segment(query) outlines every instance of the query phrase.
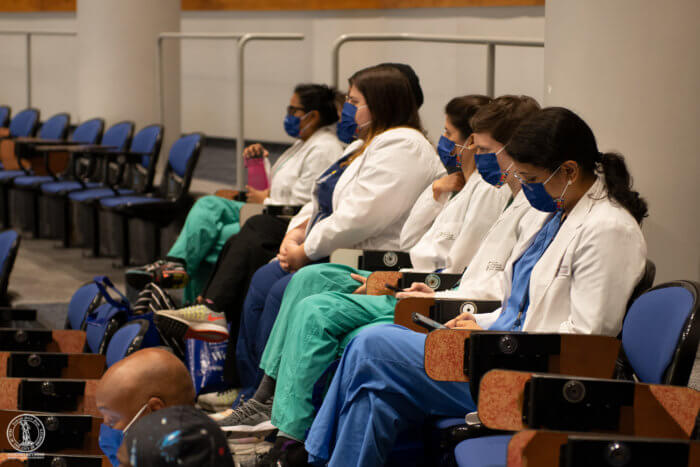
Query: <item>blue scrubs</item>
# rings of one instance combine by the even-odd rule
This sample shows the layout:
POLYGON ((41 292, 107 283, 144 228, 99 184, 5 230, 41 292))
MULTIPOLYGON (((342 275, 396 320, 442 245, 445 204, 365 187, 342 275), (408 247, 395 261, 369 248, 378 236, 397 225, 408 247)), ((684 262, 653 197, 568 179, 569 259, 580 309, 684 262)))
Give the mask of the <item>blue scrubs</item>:
MULTIPOLYGON (((285 290, 294 273, 288 273, 281 268, 279 262, 275 260, 259 268, 253 276, 244 303, 236 349, 236 356, 241 386, 241 394, 248 398, 254 393, 262 378, 263 374, 259 367, 261 357, 271 330, 278 313, 285 290)), ((340 177, 346 168, 343 164, 350 156, 341 157, 316 180, 317 192, 318 212, 312 221, 310 229, 319 221, 331 215, 333 211, 332 198, 335 187, 340 177)))
MULTIPOLYGON (((429 379, 424 368, 424 348, 426 336, 395 325, 380 325, 361 332, 347 346, 322 406, 313 423, 305 443, 310 462, 318 465, 343 466, 357 465, 368 466, 380 466, 384 464, 399 433, 412 426, 423 424, 427 416, 452 416, 465 414, 477 410, 467 383, 440 382, 429 379)), ((514 265, 512 295, 498 320, 490 329, 495 330, 520 329, 527 308, 529 279, 534 266, 558 232, 561 221, 561 213, 556 213, 542 228, 526 251, 514 265)))

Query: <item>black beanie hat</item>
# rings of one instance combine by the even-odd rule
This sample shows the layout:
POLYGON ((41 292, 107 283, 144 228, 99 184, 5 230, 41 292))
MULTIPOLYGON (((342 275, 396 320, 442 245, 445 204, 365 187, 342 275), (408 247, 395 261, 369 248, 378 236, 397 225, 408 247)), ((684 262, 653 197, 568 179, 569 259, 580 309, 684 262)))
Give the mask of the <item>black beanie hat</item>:
POLYGON ((133 467, 209 467, 234 467, 233 459, 227 444, 226 436, 211 418, 199 410, 191 406, 172 406, 152 413, 136 421, 125 433, 124 444, 133 467))
POLYGON ((399 70, 408 80, 412 89, 416 103, 417 107, 420 108, 424 102, 424 97, 420 83, 419 78, 411 66, 406 64, 400 63, 383 63, 379 66, 390 66, 395 68, 399 70))

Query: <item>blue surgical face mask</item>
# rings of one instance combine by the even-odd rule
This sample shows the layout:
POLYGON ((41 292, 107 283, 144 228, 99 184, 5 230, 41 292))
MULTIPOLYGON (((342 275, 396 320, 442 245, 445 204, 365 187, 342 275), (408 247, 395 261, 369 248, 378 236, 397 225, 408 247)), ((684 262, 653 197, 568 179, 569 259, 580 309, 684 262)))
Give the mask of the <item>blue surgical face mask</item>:
POLYGON ((341 118, 336 127, 336 133, 339 140, 344 143, 349 144, 355 139, 358 128, 362 128, 370 124, 371 120, 358 126, 355 117, 358 110, 367 106, 357 107, 349 102, 345 102, 341 112, 341 118))
POLYGON ((554 176, 561 166, 560 166, 543 182, 526 183, 518 176, 516 176, 522 185, 524 194, 533 208, 545 212, 554 212, 563 209, 563 196, 571 183, 570 179, 567 183, 559 197, 555 199, 547 192, 544 186, 554 176))
POLYGON ((289 114, 284 118, 284 128, 287 134, 292 137, 297 138, 300 136, 301 130, 301 119, 305 117, 306 113, 303 117, 299 117, 289 114))
POLYGON ((462 145, 458 145, 443 135, 442 135, 439 140, 437 148, 438 154, 448 173, 453 173, 461 170, 461 155, 466 146, 462 145), (460 153, 453 155, 455 147, 461 148, 460 153))
POLYGON ((474 154, 477 169, 484 180, 488 183, 496 187, 500 187, 505 183, 512 164, 504 171, 501 171, 500 165, 498 163, 497 156, 506 147, 504 146, 495 153, 474 154))
POLYGON ((142 414, 149 405, 145 404, 132 419, 122 431, 111 427, 103 423, 100 428, 98 443, 102 451, 108 458, 114 467, 117 467, 120 463, 117 458, 117 452, 123 441, 124 434, 128 429, 142 414))

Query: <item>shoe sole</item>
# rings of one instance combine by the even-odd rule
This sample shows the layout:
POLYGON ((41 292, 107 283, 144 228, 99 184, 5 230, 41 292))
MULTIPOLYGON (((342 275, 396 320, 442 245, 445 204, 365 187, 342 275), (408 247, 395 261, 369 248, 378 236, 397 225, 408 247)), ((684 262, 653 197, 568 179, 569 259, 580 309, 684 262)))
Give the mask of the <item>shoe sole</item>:
POLYGON ((220 426, 221 430, 227 433, 257 433, 276 430, 277 428, 272 424, 270 420, 268 420, 253 426, 247 425, 225 426, 220 426))
POLYGON ((211 343, 218 343, 228 340, 229 336, 228 331, 217 325, 213 325, 208 323, 201 323, 191 326, 188 321, 178 318, 166 315, 156 313, 154 316, 154 321, 162 333, 170 337, 178 339, 193 339, 205 341, 211 343))

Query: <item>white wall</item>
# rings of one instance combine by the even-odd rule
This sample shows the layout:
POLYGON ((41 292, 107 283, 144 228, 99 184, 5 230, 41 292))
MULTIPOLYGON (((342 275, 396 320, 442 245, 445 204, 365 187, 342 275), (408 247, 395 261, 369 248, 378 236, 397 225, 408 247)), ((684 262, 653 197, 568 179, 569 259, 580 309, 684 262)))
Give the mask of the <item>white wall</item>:
MULTIPOLYGON (((544 22, 542 6, 525 8, 484 8, 301 12, 182 12, 182 31, 236 32, 296 32, 306 34, 303 42, 255 42, 250 44, 246 57, 246 138, 287 142, 282 126, 284 108, 296 83, 307 81, 331 83, 331 45, 339 34, 358 32, 404 32, 459 35, 543 38, 544 22)), ((426 98, 422 113, 425 125, 433 139, 442 131, 444 106, 452 96, 485 92, 485 46, 406 43, 349 43, 341 49, 340 85, 344 88, 350 74, 358 69, 384 61, 396 61, 412 64, 420 77, 426 98)), ((185 41, 182 47, 182 121, 184 130, 204 129, 210 135, 233 137, 235 126, 235 89, 237 72, 232 45, 225 41, 185 41)), ((496 93, 527 93, 541 100, 543 94, 543 49, 497 48, 496 93)))
POLYGON ((648 255, 657 264, 657 282, 675 279, 700 279, 700 182, 700 165, 697 154, 700 147, 700 55, 697 50, 700 43, 700 3, 696 0, 676 0, 670 3, 654 0, 547 0, 545 71, 548 93, 545 100, 548 105, 564 105, 576 111, 593 127, 601 150, 619 150, 627 159, 637 188, 649 202, 650 216, 642 226, 648 245, 648 255))
MULTIPOLYGON (((254 42, 248 46, 246 58, 246 137, 270 141, 289 141, 282 128, 283 111, 294 85, 300 82, 331 82, 331 44, 339 34, 357 32, 405 32, 483 36, 542 38, 544 30, 544 9, 540 7, 503 7, 498 8, 421 9, 369 11, 277 12, 183 12, 181 22, 182 32, 300 32, 306 35, 304 42, 254 42)), ((420 76, 426 98, 422 113, 424 123, 433 139, 440 133, 443 121, 442 109, 449 99, 457 95, 485 92, 485 47, 464 45, 399 43, 351 43, 341 50, 341 85, 345 84, 348 76, 357 69, 384 61, 399 61, 411 64, 420 76)), ((235 89, 237 72, 232 44, 226 41, 189 41, 182 42, 182 59, 181 102, 183 131, 203 131, 210 136, 235 137, 235 89)), ((67 109, 77 118, 76 61, 75 38, 37 38, 33 52, 34 104, 42 109, 44 115, 67 109)), ((525 93, 541 99, 543 95, 543 49, 508 48, 497 48, 496 93, 525 93)), ((22 39, 2 37, 4 46, 0 48, 0 100, 18 109, 24 107, 24 46, 22 39)), ((75 14, 0 14, 0 29, 76 29, 75 14)))

